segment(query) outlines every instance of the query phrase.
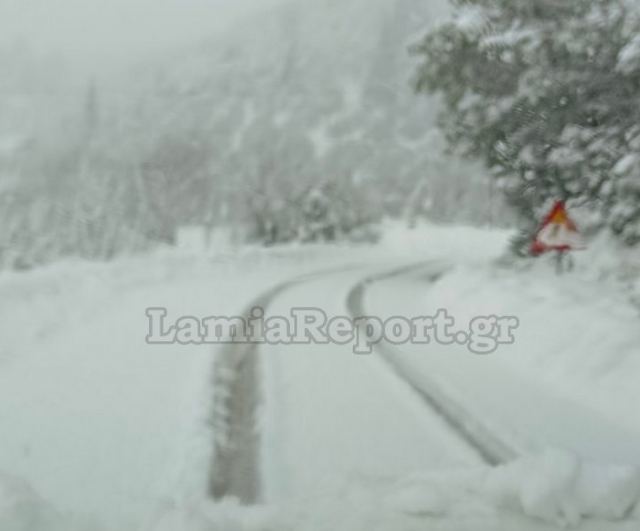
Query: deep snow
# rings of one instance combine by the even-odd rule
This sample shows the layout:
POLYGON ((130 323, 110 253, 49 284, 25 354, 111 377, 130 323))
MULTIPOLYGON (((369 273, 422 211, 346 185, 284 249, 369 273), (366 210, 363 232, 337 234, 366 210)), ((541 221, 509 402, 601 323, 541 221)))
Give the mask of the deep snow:
MULTIPOLYGON (((498 262, 508 233, 467 228, 424 227, 411 231, 390 225, 382 242, 374 249, 338 247, 289 248, 270 250, 250 249, 210 255, 193 250, 167 251, 105 265, 68 262, 33 272, 0 275, 0 529, 10 531, 143 529, 157 531, 309 529, 358 529, 534 530, 576 524, 582 529, 637 529, 638 471, 623 459, 607 459, 606 454, 583 456, 579 451, 544 448, 514 463, 494 469, 465 460, 431 466, 427 457, 416 464, 405 439, 434 426, 417 411, 401 414, 390 404, 376 403, 371 424, 388 423, 407 430, 401 416, 416 416, 416 434, 385 438, 384 457, 401 452, 406 463, 400 472, 383 462, 377 477, 347 473, 309 495, 283 488, 283 469, 275 458, 262 471, 281 487, 270 503, 248 509, 228 500, 214 505, 204 497, 212 437, 210 421, 212 362, 210 347, 152 346, 144 344, 146 306, 168 306, 171 315, 237 313, 258 293, 291 276, 340 264, 363 264, 363 277, 373 267, 438 258, 456 265, 456 270, 434 286, 423 285, 424 293, 414 293, 412 305, 437 301, 463 312, 516 310, 523 323, 515 345, 505 352, 513 369, 631 433, 640 433, 635 408, 639 375, 637 311, 629 300, 634 279, 631 256, 622 257, 608 242, 599 241, 579 257, 576 273, 558 278, 544 260, 527 269, 498 262)), ((277 404, 291 418, 318 407, 323 386, 293 380, 277 404)), ((330 450, 315 464, 313 454, 287 465, 297 474, 309 467, 305 483, 313 483, 313 467, 331 467, 330 450)), ((264 406, 266 444, 279 434, 274 411, 264 406)), ((367 423, 355 417, 339 424, 345 437, 367 423)), ((366 372, 352 359, 342 381, 366 372)), ((400 385, 392 390, 411 411, 411 399, 400 385)), ((386 386, 384 373, 366 383, 374 389, 386 386)), ((281 440, 280 451, 297 444, 295 438, 281 440)), ((334 384, 333 393, 354 391, 334 384)), ((331 444, 326 429, 316 435, 331 444)), ((345 295, 336 288, 334 303, 345 295)), ((348 464, 347 453, 335 461, 348 464)))

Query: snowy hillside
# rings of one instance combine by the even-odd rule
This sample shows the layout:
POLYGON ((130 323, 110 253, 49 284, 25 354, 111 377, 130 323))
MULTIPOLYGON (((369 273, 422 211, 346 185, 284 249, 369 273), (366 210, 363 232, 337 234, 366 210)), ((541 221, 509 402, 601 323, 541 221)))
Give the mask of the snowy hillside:
MULTIPOLYGON (((72 254, 101 259, 174 241, 180 225, 235 225, 241 237, 269 243, 316 238, 310 225, 315 197, 331 205, 324 214, 328 235, 360 238, 385 216, 481 222, 494 219, 501 206, 481 168, 444 154, 445 142, 436 127, 436 101, 415 93, 411 82, 416 64, 408 48, 447 11, 445 0, 427 3, 416 0, 337 1, 323 0, 310 3, 292 2, 246 19, 204 44, 162 54, 115 79, 89 78, 83 91, 73 87, 73 113, 45 113, 52 125, 27 130, 29 149, 11 148, 0 170, 0 183, 10 183, 0 201, 8 203, 0 239, 0 267, 26 268, 72 254)), ((23 127, 14 127, 4 136, 9 143, 26 135, 23 127)), ((37 115, 38 100, 26 111, 37 115)))
MULTIPOLYGON (((438 219, 457 217, 459 204, 467 205, 465 216, 470 219, 488 219, 486 204, 487 185, 481 178, 468 180, 469 166, 443 157, 443 142, 435 127, 435 101, 414 95, 411 83, 415 63, 409 52, 409 45, 446 11, 446 2, 399 1, 325 0, 307 3, 295 2, 241 24, 230 33, 193 52, 172 58, 149 73, 143 87, 150 94, 141 105, 144 122, 165 148, 186 151, 195 157, 201 156, 223 186, 229 183, 276 202, 275 194, 284 188, 293 201, 310 187, 335 187, 354 199, 353 208, 369 215, 415 213, 429 211, 438 219), (186 150, 175 143, 180 136, 191 136, 197 144, 186 150)), ((221 192, 221 199, 237 206, 237 198, 221 192)))

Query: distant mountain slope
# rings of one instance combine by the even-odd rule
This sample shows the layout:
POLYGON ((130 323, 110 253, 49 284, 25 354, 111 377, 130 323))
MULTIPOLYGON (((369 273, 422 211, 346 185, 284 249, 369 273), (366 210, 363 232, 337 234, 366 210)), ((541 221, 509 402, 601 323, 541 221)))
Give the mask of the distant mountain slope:
POLYGON ((141 66, 119 83, 89 82, 83 96, 75 98, 75 115, 56 124, 49 140, 36 143, 28 150, 6 150, 3 182, 11 183, 0 196, 3 229, 0 233, 0 267, 27 267, 68 255, 101 258, 174 240, 178 227, 188 224, 212 226, 220 224, 236 226, 239 235, 266 243, 368 236, 370 225, 386 216, 479 222, 491 217, 490 189, 481 169, 444 155, 444 142, 436 126, 436 101, 414 94, 411 84, 415 62, 407 50, 448 9, 445 0, 299 0, 238 22, 229 32, 192 49, 178 51, 141 66))
POLYGON ((314 2, 295 2, 239 24, 233 31, 165 67, 154 70, 144 89, 153 95, 146 99, 144 115, 155 135, 206 138, 203 151, 212 153, 209 169, 228 185, 237 187, 239 195, 249 192, 271 196, 280 191, 293 197, 310 187, 331 183, 358 189, 369 209, 398 215, 412 200, 419 211, 431 195, 436 217, 447 217, 468 187, 455 188, 462 167, 442 157, 442 142, 435 128, 435 102, 414 95, 410 84, 414 66, 407 46, 446 10, 446 3, 417 0, 321 0, 314 2))

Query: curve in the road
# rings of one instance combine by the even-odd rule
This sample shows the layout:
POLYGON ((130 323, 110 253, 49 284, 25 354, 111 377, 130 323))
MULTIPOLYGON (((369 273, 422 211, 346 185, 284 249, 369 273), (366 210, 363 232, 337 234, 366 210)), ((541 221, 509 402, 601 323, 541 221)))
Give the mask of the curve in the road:
MULTIPOLYGON (((481 422, 466 412, 464 408, 449 397, 433 382, 426 381, 422 375, 418 378, 410 371, 395 360, 399 352, 388 344, 380 343, 377 347, 377 351, 393 373, 407 385, 436 413, 444 420, 447 425, 475 451, 484 462, 493 466, 513 460, 518 454, 489 430, 483 426, 481 422)), ((366 316, 364 301, 367 289, 371 284, 418 271, 425 270, 428 279, 432 284, 445 275, 448 268, 445 264, 433 262, 409 266, 368 277, 356 285, 349 293, 347 299, 347 308, 353 318, 366 316)))
MULTIPOLYGON (((257 426, 256 412, 261 400, 261 388, 258 351, 259 343, 229 343, 216 356, 213 386, 214 400, 211 418, 214 431, 214 446, 209 478, 209 496, 217 500, 230 496, 247 505, 259 503, 261 494, 261 485, 259 460, 260 450, 260 436, 257 426)), ((407 384, 419 397, 432 410, 486 462, 493 465, 511 460, 517 455, 432 383, 419 380, 392 359, 390 346, 381 343, 377 349, 393 374, 407 384)), ((435 262, 421 262, 365 278, 351 289, 347 298, 347 308, 354 318, 365 315, 364 300, 367 288, 372 283, 423 270, 431 282, 435 282, 446 273, 447 265, 435 262)), ((279 284, 252 301, 243 315, 249 315, 254 307, 267 308, 275 298, 294 286, 323 276, 353 269, 353 265, 305 275, 279 284)))

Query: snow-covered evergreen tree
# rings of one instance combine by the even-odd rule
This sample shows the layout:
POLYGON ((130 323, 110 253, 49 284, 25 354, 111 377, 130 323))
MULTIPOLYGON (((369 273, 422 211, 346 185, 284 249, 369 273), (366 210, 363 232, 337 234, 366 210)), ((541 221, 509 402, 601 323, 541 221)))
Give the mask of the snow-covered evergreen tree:
POLYGON ((441 121, 450 143, 469 155, 481 158, 497 178, 508 199, 525 222, 525 231, 534 227, 541 208, 552 199, 566 199, 572 204, 587 205, 593 213, 593 226, 608 226, 630 244, 640 242, 640 167, 637 156, 640 140, 638 95, 640 87, 640 24, 633 4, 620 0, 456 0, 455 18, 430 32, 415 49, 424 59, 417 75, 417 90, 443 94, 444 105, 441 121))

